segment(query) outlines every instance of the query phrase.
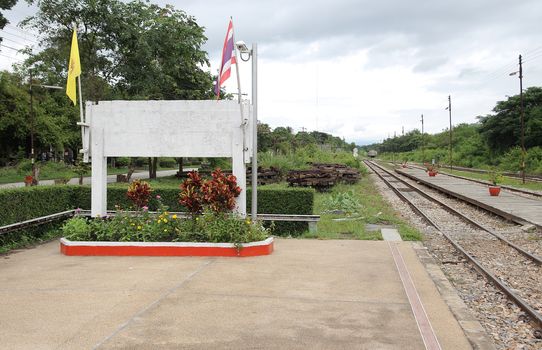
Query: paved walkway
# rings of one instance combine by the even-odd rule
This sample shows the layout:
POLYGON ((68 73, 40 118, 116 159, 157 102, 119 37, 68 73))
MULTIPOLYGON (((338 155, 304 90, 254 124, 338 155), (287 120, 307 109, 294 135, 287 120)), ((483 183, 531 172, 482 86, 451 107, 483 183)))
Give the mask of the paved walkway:
POLYGON ((1 347, 10 349, 424 349, 424 344, 392 255, 391 243, 397 247, 404 260, 442 349, 472 349, 466 337, 408 242, 376 242, 370 241, 277 239, 273 255, 253 258, 162 257, 69 257, 60 255, 57 241, 12 254, 0 259, 0 273, 1 347))
MULTIPOLYGON (((150 177, 147 170, 143 171, 134 172, 131 179, 146 179, 150 177)), ((157 177, 163 177, 175 175, 177 172, 177 170, 162 170, 157 172, 157 177)), ((0 184, 0 189, 5 188, 12 188, 23 187, 25 186, 24 182, 20 182, 16 183, 0 184)), ((40 180, 39 185, 54 185, 54 180, 40 180)), ((116 182, 116 175, 108 175, 107 180, 108 183, 112 183, 116 182)), ((83 184, 91 184, 91 177, 83 177, 83 184)), ((79 183, 79 178, 73 178, 67 183, 71 184, 75 184, 75 185, 79 183)), ((197 170, 197 168, 184 168, 185 171, 197 170)))
POLYGON ((429 177, 425 171, 417 168, 404 168, 397 171, 416 179, 421 182, 441 191, 466 200, 481 206, 495 213, 506 217, 514 221, 524 224, 530 223, 542 229, 542 200, 526 198, 503 189, 498 197, 493 197, 489 195, 488 186, 478 183, 441 174, 434 177, 429 177))

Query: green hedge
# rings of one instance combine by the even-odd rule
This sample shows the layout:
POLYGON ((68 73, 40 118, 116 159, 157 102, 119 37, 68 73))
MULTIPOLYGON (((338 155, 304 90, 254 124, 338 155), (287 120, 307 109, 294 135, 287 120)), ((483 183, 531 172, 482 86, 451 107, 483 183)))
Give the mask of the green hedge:
MULTIPOLYGON (((306 188, 288 188, 282 189, 262 187, 258 187, 258 213, 273 214, 288 214, 309 215, 313 214, 314 190, 306 188)), ((304 222, 275 222, 274 234, 279 235, 298 235, 304 231, 308 230, 308 223, 304 222)), ((251 189, 247 189, 247 211, 251 213, 251 189)))
POLYGON ((0 226, 18 222, 63 211, 75 208, 73 202, 75 190, 79 188, 75 186, 62 185, 64 186, 39 186, 0 190, 0 226))
MULTIPOLYGON (((0 226, 22 221, 75 208, 90 209, 91 205, 91 190, 89 186, 81 186, 63 185, 61 186, 41 186, 20 188, 16 189, 0 190, 0 226)), ((313 210, 314 193, 313 189, 295 188, 272 188, 258 187, 258 212, 272 214, 312 214, 313 210)), ((170 207, 170 211, 185 211, 178 203, 179 188, 171 186, 153 186, 153 196, 160 195, 164 204, 170 207)), ((116 204, 126 209, 131 205, 126 196, 126 186, 108 186, 108 209, 114 210, 116 204)), ((284 222, 277 222, 275 225, 274 234, 281 235, 295 235, 307 229, 307 223, 284 222)), ((251 190, 247 189, 247 207, 250 212, 251 206, 251 190)), ((156 200, 153 199, 149 205, 151 211, 156 209, 156 200)))

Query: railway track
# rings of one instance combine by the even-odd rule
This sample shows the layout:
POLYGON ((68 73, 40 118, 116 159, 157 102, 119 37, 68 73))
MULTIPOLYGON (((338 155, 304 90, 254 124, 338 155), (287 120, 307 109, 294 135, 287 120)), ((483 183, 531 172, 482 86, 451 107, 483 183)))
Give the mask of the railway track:
POLYGON ((490 281, 505 294, 535 322, 538 327, 542 327, 542 262, 541 258, 516 245, 487 227, 478 223, 467 215, 429 194, 424 190, 384 168, 374 163, 366 161, 367 166, 373 170, 396 194, 450 242, 453 247, 463 255, 490 281))

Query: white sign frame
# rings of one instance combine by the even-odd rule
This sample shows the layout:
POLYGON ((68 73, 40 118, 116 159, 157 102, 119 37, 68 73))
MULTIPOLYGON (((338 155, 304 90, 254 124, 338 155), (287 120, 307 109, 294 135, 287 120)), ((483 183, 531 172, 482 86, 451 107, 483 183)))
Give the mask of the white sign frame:
MULTIPOLYGON (((252 154, 252 139, 250 122, 252 118, 241 119, 240 104, 235 101, 217 101, 207 100, 201 101, 184 100, 180 101, 101 101, 97 103, 86 102, 86 121, 90 127, 90 132, 85 133, 91 138, 82 142, 90 146, 90 152, 92 160, 91 203, 91 216, 106 216, 107 204, 107 157, 232 157, 232 172, 242 190, 241 195, 236 198, 236 212, 246 217, 246 172, 245 163, 249 162, 252 154)), ((252 116, 251 106, 243 104, 244 116, 252 116)))

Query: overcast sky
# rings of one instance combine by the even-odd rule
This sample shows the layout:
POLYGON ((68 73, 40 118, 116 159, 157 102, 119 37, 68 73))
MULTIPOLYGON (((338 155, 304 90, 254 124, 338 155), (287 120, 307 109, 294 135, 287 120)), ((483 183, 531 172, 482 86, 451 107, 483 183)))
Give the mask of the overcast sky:
MULTIPOLYGON (((222 1, 173 0, 157 2, 163 5, 169 3, 195 17, 200 25, 205 27, 208 41, 205 47, 211 61, 211 71, 216 74, 229 18, 233 16, 236 40, 258 43, 259 120, 272 126, 292 126, 297 131, 303 128, 327 132, 359 144, 380 141, 388 136, 421 127, 420 114, 424 114, 426 132, 438 132, 448 127, 447 96, 452 95, 453 124, 476 121, 476 116, 488 114, 497 101, 519 92, 519 79, 508 75, 517 69, 518 54, 524 54, 524 87, 542 86, 542 0, 515 1, 489 0, 422 1, 388 0, 379 1, 327 0, 222 1)), ((14 24, 34 11, 20 0, 19 4, 5 15, 14 24)), ((250 93, 251 72, 250 63, 243 63, 240 68, 243 92, 250 93)), ((33 39, 9 25, 4 32, 20 35, 4 35, 16 45, 33 39)), ((0 68, 6 69, 13 60, 4 56, 19 57, 13 50, 1 48, 0 68)), ((228 92, 237 92, 236 80, 234 74, 225 85, 228 92)))

